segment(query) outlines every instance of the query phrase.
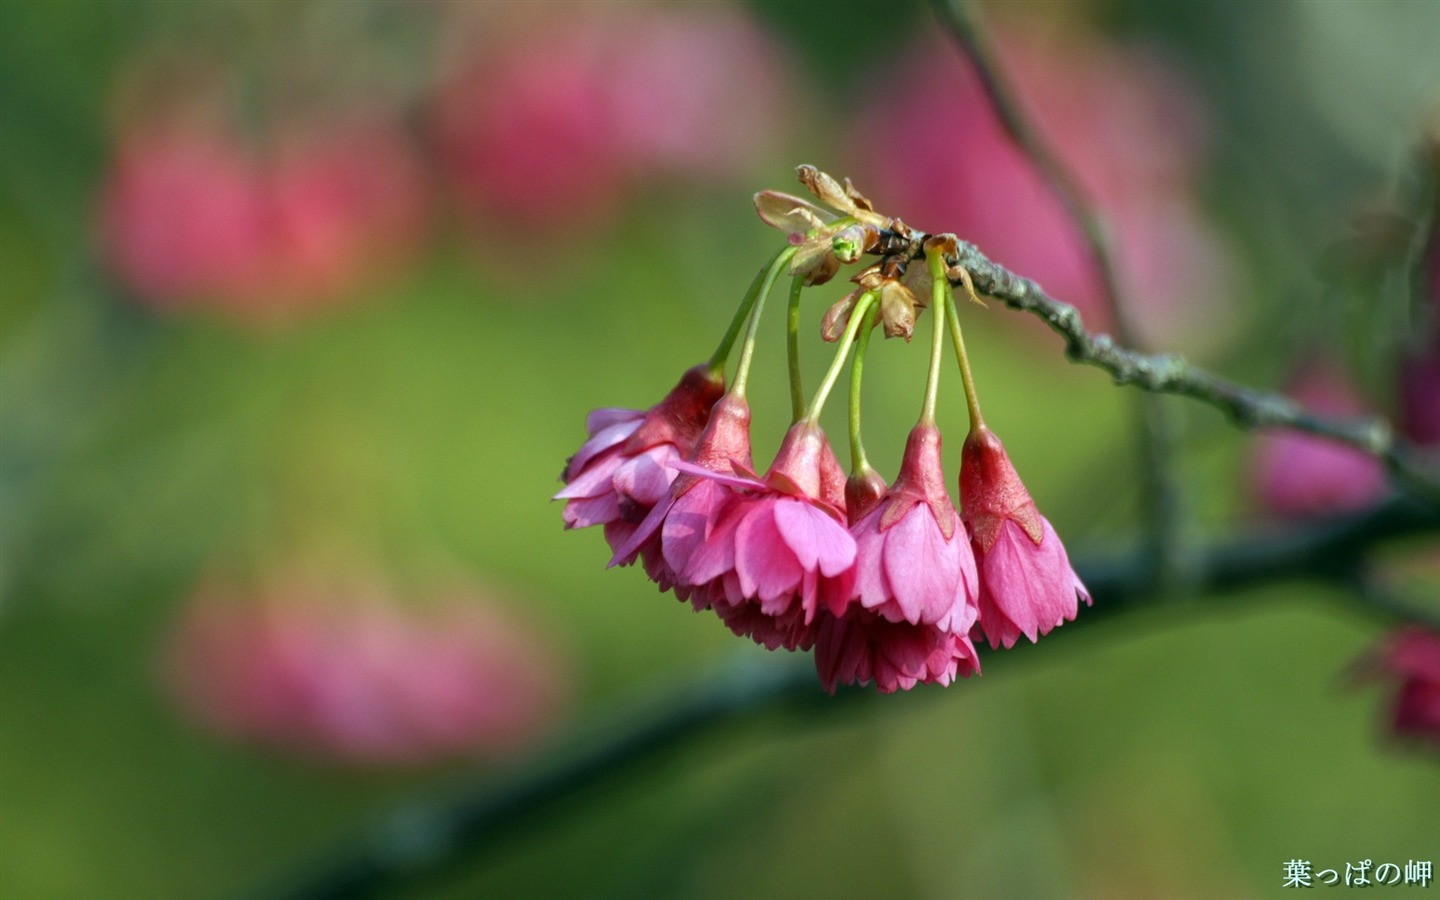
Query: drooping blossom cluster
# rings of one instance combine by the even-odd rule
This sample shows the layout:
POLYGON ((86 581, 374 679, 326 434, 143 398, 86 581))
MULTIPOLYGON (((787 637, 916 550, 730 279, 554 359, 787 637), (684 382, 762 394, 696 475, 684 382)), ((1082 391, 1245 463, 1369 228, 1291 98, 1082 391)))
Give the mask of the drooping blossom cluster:
POLYGON ((821 682, 832 692, 842 683, 871 683, 886 693, 925 683, 945 683, 980 671, 975 637, 1008 649, 1023 635, 1033 641, 1077 615, 1080 602, 1090 600, 1053 528, 1038 512, 1000 442, 981 420, 950 291, 956 246, 953 235, 927 239, 923 260, 882 253, 881 234, 911 234, 899 221, 880 215, 860 193, 811 167, 800 167, 801 181, 835 213, 800 198, 768 191, 755 196, 760 218, 790 235, 788 245, 756 280, 712 361, 688 371, 671 393, 648 411, 599 409, 586 421, 589 437, 562 474, 566 527, 603 526, 614 566, 640 562, 651 580, 701 611, 713 611, 733 632, 772 649, 813 650, 821 682), (791 384, 795 419, 763 475, 753 463, 749 431, 748 368, 766 295, 782 269, 794 277, 796 301, 802 288, 823 283, 868 252, 883 257, 851 278, 859 287, 826 313, 821 335, 840 346, 826 379, 809 406, 802 409, 799 384, 791 384), (911 433, 898 474, 889 486, 865 459, 858 432, 859 372, 852 377, 852 472, 848 479, 817 419, 853 344, 859 367, 871 327, 909 341, 924 310, 935 318, 930 371, 922 417, 911 433), (962 452, 961 509, 956 510, 944 473, 935 397, 947 315, 971 410, 971 429, 962 452), (733 380, 725 383, 726 360, 742 324, 748 328, 733 380))
POLYGON ((286 576, 260 588, 217 582, 205 584, 186 606, 169 637, 165 678, 178 704, 189 717, 231 738, 321 759, 364 765, 415 765, 462 757, 502 756, 535 740, 558 715, 568 690, 558 653, 533 629, 518 622, 486 598, 461 593, 412 609, 391 592, 369 584, 286 576))

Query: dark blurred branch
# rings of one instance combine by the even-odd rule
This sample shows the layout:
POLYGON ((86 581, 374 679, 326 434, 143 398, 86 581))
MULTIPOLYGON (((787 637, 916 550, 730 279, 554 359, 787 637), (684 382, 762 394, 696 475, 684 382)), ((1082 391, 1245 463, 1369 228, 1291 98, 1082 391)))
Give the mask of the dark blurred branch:
MULTIPOLYGON (((613 712, 570 734, 551 755, 517 772, 412 801, 357 834, 331 857, 299 875, 285 879, 249 895, 257 900, 279 897, 312 900, 373 897, 434 878, 526 827, 540 824, 565 801, 632 774, 641 766, 716 728, 792 704, 799 706, 840 705, 820 691, 812 664, 799 658, 747 657, 704 674, 696 682, 620 713, 613 712)), ((866 695, 854 690, 844 696, 855 699, 866 695)))
MULTIPOLYGON (((1102 293, 1121 344, 1143 349, 1132 315, 1133 309, 1117 269, 1106 222, 1071 173, 1027 117, 993 49, 977 4, 970 0, 935 0, 938 17, 974 68, 995 115, 1020 151, 1031 161, 1082 236, 1102 289, 1102 293)), ((1174 464, 1176 429, 1173 412, 1158 395, 1148 393, 1137 396, 1139 452, 1143 488, 1141 492, 1147 528, 1145 535, 1159 582, 1166 585, 1178 577, 1183 502, 1174 464)))
MULTIPOLYGON (((789 706, 818 714, 850 708, 856 700, 871 697, 865 689, 846 690, 833 699, 823 694, 808 657, 765 658, 760 664, 747 657, 744 666, 727 665, 628 714, 605 717, 561 743, 562 749, 539 763, 483 783, 415 801, 360 832, 329 859, 254 896, 323 900, 373 897, 441 875, 474 858, 523 827, 542 824, 576 798, 620 778, 710 731, 789 706)), ((1297 528, 1256 531, 1210 546, 1197 560, 1198 585, 1217 597, 1279 581, 1311 578, 1350 587, 1370 548, 1393 538, 1440 531, 1440 508, 1397 496, 1361 513, 1297 528)), ((1047 636, 1046 643, 1145 604, 1152 596, 1153 578, 1144 552, 1101 559, 1077 560, 1076 568, 1094 596, 1094 608, 1083 611, 1078 621, 1047 636)), ((1015 650, 987 655, 985 666, 1016 655, 1015 650)))

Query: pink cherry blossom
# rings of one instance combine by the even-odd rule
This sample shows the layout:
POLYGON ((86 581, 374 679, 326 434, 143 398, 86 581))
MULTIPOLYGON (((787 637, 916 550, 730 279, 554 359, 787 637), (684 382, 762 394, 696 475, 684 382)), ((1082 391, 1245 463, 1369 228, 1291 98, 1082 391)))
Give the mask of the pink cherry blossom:
POLYGON ((872 681, 880 693, 909 690, 919 683, 938 683, 947 686, 954 678, 979 673, 979 664, 975 649, 966 633, 930 625, 891 621, 866 610, 851 609, 839 617, 823 612, 817 622, 815 648, 816 668, 823 686, 833 694, 839 684, 863 684, 872 681))
POLYGON ((336 761, 374 765, 421 764, 464 755, 491 756, 508 753, 532 740, 557 717, 567 687, 559 657, 544 639, 483 599, 458 595, 421 609, 407 610, 381 590, 305 582, 282 582, 258 593, 237 587, 209 584, 187 606, 169 639, 167 675, 180 707, 201 723, 235 738, 336 761))
MULTIPOLYGON (((1255 446, 1254 482, 1258 496, 1266 508, 1283 516, 1300 517, 1361 509, 1378 500, 1386 490, 1386 476, 1381 462, 1357 449, 1315 436, 1279 429, 1262 435, 1255 446)), ((1325 362, 1311 361, 1296 374, 1288 391, 1299 403, 1324 415, 1353 416, 1364 414, 1366 404, 1338 368, 1325 362)))
POLYGON ((667 497, 676 473, 670 464, 691 452, 724 388, 721 379, 702 364, 689 370, 665 398, 648 411, 609 408, 595 410, 585 420, 589 438, 568 462, 561 479, 567 486, 552 498, 566 501, 564 519, 567 529, 602 525, 612 550, 623 546, 655 505, 667 497))
POLYGON ((734 631, 768 646, 805 647, 810 643, 809 626, 818 608, 820 580, 838 577, 854 564, 856 543, 842 524, 844 476, 821 430, 813 423, 801 421, 790 428, 766 477, 727 475, 694 464, 678 463, 680 470, 710 483, 715 505, 707 522, 677 519, 678 501, 666 520, 661 541, 666 560, 679 585, 702 598, 702 603, 716 607, 722 618, 734 631))
MULTIPOLYGON (((665 553, 663 528, 678 505, 676 521, 670 524, 673 541, 689 540, 688 528, 702 536, 709 534, 728 502, 729 496, 723 486, 699 475, 683 472, 680 463, 672 462, 669 466, 678 472, 667 491, 615 551, 609 566, 628 565, 641 558, 649 576, 664 591, 679 586, 677 594, 681 599, 691 599, 688 582, 682 584, 665 553)), ((744 397, 731 393, 724 396, 712 408, 709 419, 689 455, 691 464, 697 472, 720 475, 749 474, 753 471, 749 433, 750 411, 744 397)), ((703 596, 694 599, 698 610, 707 605, 703 596)))
POLYGON ((979 572, 978 623, 993 648, 1011 648, 1022 634, 1033 642, 1056 627, 1077 617, 1079 601, 1091 602, 1088 592, 1071 567, 1063 544, 1048 521, 1041 516, 1010 461, 1000 440, 983 423, 972 428, 963 447, 961 476, 962 516, 972 536, 979 572))
POLYGON ((899 474, 893 486, 874 508, 850 527, 857 546, 854 566, 826 584, 827 604, 832 614, 842 617, 853 604, 892 622, 932 625, 966 635, 975 621, 978 577, 970 541, 949 496, 940 459, 941 435, 933 424, 921 424, 911 432, 899 474))

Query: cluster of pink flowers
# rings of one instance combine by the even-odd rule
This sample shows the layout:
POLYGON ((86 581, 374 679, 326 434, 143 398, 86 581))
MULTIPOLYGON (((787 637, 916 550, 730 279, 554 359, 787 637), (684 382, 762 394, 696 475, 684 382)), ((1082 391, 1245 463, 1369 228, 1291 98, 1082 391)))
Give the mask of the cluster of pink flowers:
POLYGON ((499 756, 532 742, 557 718, 568 688, 558 653, 541 636, 483 598, 457 595, 420 609, 407 609, 401 599, 377 588, 289 578, 258 591, 214 582, 203 587, 184 611, 170 637, 165 676, 182 709, 204 725, 231 737, 319 758, 368 765, 422 764, 462 756, 499 756))
MULTIPOLYGON (((860 231, 800 199, 765 191, 755 199, 763 219, 792 233, 792 249, 782 252, 746 302, 714 361, 691 369, 662 401, 648 410, 602 409, 589 415, 587 439, 562 473, 566 527, 602 526, 616 566, 641 562, 650 579, 699 611, 712 610, 731 630, 771 649, 811 649, 824 687, 871 682, 884 693, 932 682, 946 684, 980 670, 974 640, 982 636, 995 648, 1013 646, 1022 635, 1033 641, 1077 615, 1079 604, 1090 600, 1054 530, 1038 511, 997 437, 981 421, 956 323, 956 344, 971 405, 971 430, 963 446, 958 512, 947 487, 933 405, 949 290, 947 279, 906 277, 901 259, 887 259, 854 277, 862 289, 827 314, 822 333, 834 337, 840 318, 846 318, 844 342, 810 412, 800 411, 763 476, 753 463, 744 386, 754 331, 769 285, 787 259, 798 288, 828 279, 843 264, 876 245, 879 225, 891 226, 858 193, 809 167, 800 167, 801 178, 822 200, 862 223, 860 231), (820 408, 863 320, 908 339, 923 304, 914 289, 930 288, 936 325, 925 411, 910 435, 898 475, 888 487, 858 451, 858 410, 853 413, 851 438, 858 462, 848 479, 817 422, 820 408), (752 316, 746 351, 728 391, 722 374, 729 343, 745 317, 752 316)), ((926 264, 940 265, 953 237, 926 241, 926 264)))
POLYGON ((699 366, 651 410, 597 410, 586 423, 591 436, 570 461, 563 476, 566 527, 602 526, 613 552, 612 565, 641 561, 650 579, 700 610, 713 610, 731 630, 771 649, 815 649, 817 667, 828 690, 842 683, 873 682, 883 693, 972 674, 980 668, 972 638, 984 635, 993 647, 1011 647, 1023 635, 1032 641, 1074 617, 1088 594, 1071 567, 1063 545, 1020 481, 999 439, 983 425, 966 438, 960 482, 962 510, 957 512, 946 486, 939 429, 922 423, 912 431, 895 483, 847 479, 822 430, 807 421, 792 425, 765 476, 756 475, 751 458, 748 404, 732 392, 716 400, 722 385, 699 366))

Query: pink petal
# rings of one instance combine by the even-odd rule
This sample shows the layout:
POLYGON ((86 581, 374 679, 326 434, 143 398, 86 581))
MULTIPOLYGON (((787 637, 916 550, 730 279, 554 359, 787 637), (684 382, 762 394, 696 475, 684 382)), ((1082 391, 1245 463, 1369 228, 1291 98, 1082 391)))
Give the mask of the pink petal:
POLYGON ((854 590, 864 609, 875 609, 889 602, 893 598, 883 570, 883 550, 886 536, 877 531, 881 508, 874 510, 852 529, 860 536, 856 539, 857 551, 854 567, 855 577, 854 590))
POLYGON ((612 453, 594 461, 594 464, 574 470, 577 474, 562 490, 554 495, 551 499, 570 499, 596 496, 614 491, 613 479, 615 472, 627 459, 619 453, 612 453))
POLYGON ((598 408, 591 411, 586 418, 586 429, 588 434, 596 435, 600 432, 613 426, 625 423, 633 423, 637 426, 646 416, 645 411, 625 408, 598 408))
POLYGON ((647 515, 623 546, 616 550, 607 566, 609 568, 619 565, 628 565, 633 562, 641 548, 661 527, 674 501, 673 494, 667 494, 647 515))
POLYGON ((674 502, 661 529, 661 544, 666 564, 677 574, 685 572, 694 553, 709 536, 723 509, 730 500, 731 494, 722 486, 711 482, 699 482, 674 502))
POLYGON ((612 492, 593 498, 582 498, 569 501, 563 512, 563 518, 567 528, 582 528, 600 524, 606 524, 620 518, 619 498, 612 492))
POLYGON ((749 504, 742 502, 732 503, 712 530, 710 535, 693 553, 685 570, 678 572, 683 579, 692 584, 703 584, 731 572, 735 566, 735 534, 739 524, 748 510, 749 504))
POLYGON ((785 499, 777 502, 775 508, 775 521, 779 531, 803 568, 812 571, 818 566, 820 573, 830 578, 838 575, 854 562, 856 549, 854 540, 847 530, 821 509, 807 502, 785 499))
POLYGON ((774 501, 761 501, 756 503, 739 524, 736 534, 736 568, 745 596, 774 601, 794 590, 800 579, 802 571, 793 553, 785 542, 774 519, 774 501))
POLYGON ((981 560, 981 625, 993 646, 1011 646, 1021 633, 1033 642, 1063 622, 1073 620, 1078 612, 1077 579, 1069 566, 1059 539, 1044 518, 1042 543, 1038 548, 1015 522, 1007 520, 1003 523, 994 546, 981 560))
POLYGON ((613 479, 614 489, 644 507, 652 507, 666 495, 676 475, 674 471, 666 466, 666 462, 677 454, 673 445, 665 444, 652 448, 623 463, 617 470, 613 479))
POLYGON ((696 476, 740 490, 763 491, 768 490, 768 486, 761 480, 719 472, 687 461, 677 459, 666 463, 669 467, 684 473, 696 476))
POLYGON ((947 542, 926 506, 918 504, 886 533, 884 544, 884 569, 894 597, 907 622, 914 624, 922 621, 933 624, 949 617, 952 606, 964 598, 960 590, 961 565, 955 540, 947 542))
POLYGON ((597 433, 584 443, 567 464, 566 475, 572 478, 596 455, 627 440, 639 426, 639 420, 632 422, 621 422, 610 426, 597 433))

